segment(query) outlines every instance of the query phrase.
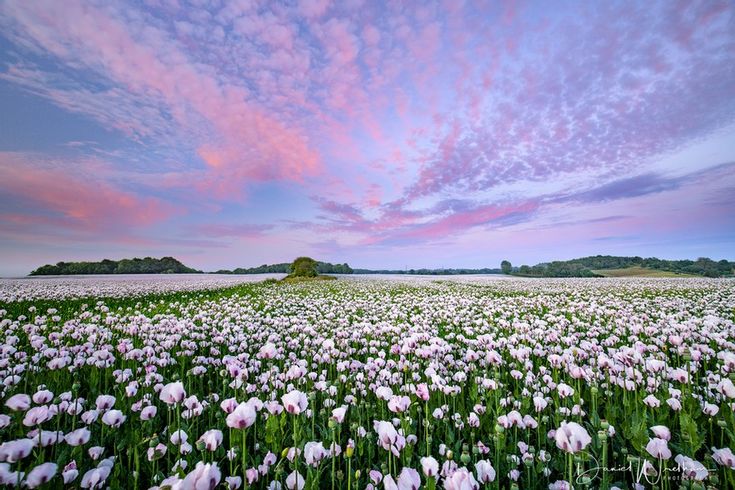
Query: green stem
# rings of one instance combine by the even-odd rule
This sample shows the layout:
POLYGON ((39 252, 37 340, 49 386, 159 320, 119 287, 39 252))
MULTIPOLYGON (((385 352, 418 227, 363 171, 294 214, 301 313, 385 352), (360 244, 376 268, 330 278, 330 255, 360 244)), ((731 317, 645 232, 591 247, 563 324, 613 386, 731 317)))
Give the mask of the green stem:
POLYGON ((607 459, 607 441, 604 441, 602 448, 602 467, 603 471, 601 488, 605 490, 609 489, 608 488, 608 484, 607 459))
POLYGON ((429 431, 428 427, 429 421, 429 412, 428 399, 425 403, 425 412, 424 425, 425 433, 426 449, 425 451, 427 458, 430 454, 429 431))
POLYGON ((298 466, 299 460, 298 447, 297 436, 298 428, 297 430, 298 422, 298 416, 294 416, 293 429, 293 434, 294 454, 295 470, 297 477, 298 482, 298 466))
POLYGON ((243 483, 247 481, 247 475, 245 475, 245 471, 247 464, 247 444, 246 438, 245 429, 242 429, 241 433, 242 437, 241 439, 242 443, 242 473, 243 483))
MULTIPOLYGON (((332 484, 331 488, 334 490, 335 488, 335 475, 336 459, 336 455, 332 454, 331 482, 332 484)), ((335 434, 335 430, 333 427, 332 432, 332 446, 329 451, 333 451, 333 450, 336 445, 335 434)))

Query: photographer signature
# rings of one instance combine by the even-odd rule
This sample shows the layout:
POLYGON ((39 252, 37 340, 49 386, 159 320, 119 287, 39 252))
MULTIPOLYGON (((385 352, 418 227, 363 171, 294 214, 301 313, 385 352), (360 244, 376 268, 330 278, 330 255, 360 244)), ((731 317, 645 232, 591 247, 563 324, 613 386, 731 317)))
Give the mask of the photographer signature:
MULTIPOLYGON (((630 472, 637 482, 644 480, 651 485, 655 485, 659 483, 665 475, 667 480, 678 479, 683 479, 683 476, 689 476, 694 472, 694 468, 688 468, 686 464, 682 465, 678 464, 673 467, 664 467, 663 461, 659 460, 657 469, 649 460, 629 460, 628 464, 623 466, 604 467, 599 465, 599 461, 594 456, 590 455, 590 457, 594 463, 593 467, 589 468, 582 472, 577 474, 576 483, 582 483, 582 479, 586 477, 594 480, 602 473, 626 473, 630 472)), ((701 468, 710 473, 714 473, 718 470, 709 468, 701 468)))

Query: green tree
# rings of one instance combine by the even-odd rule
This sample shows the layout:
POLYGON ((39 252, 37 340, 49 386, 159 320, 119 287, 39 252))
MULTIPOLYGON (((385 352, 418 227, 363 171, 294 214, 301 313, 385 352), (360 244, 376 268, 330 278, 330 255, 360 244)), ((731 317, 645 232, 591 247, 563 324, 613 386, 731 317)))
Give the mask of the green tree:
POLYGON ((291 266, 291 275, 298 277, 314 277, 318 275, 318 263, 313 259, 309 257, 299 257, 295 259, 291 266))
POLYGON ((503 274, 510 274, 512 271, 512 265, 509 261, 505 260, 504 259, 501 263, 501 269, 503 274))

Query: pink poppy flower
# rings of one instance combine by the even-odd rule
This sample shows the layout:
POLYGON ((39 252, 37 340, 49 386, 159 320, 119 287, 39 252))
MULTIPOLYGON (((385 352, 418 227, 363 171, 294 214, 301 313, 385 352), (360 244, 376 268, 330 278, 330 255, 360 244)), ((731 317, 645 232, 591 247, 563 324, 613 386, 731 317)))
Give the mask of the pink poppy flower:
POLYGON ((107 425, 115 428, 120 427, 125 420, 126 420, 126 416, 119 410, 108 410, 102 417, 102 422, 107 425))
POLYGON ((477 474, 477 480, 481 483, 489 483, 495 481, 496 474, 495 470, 489 461, 485 460, 481 460, 476 463, 475 467, 477 474))
POLYGON ((557 447, 569 453, 576 453, 586 448, 591 442, 591 438, 585 429, 575 422, 562 422, 561 426, 556 431, 554 435, 557 447))
POLYGON ((730 448, 717 449, 713 447, 712 449, 713 455, 712 454, 713 460, 718 464, 735 470, 735 456, 730 448))
POLYGON ((43 406, 33 407, 27 411, 24 417, 23 421, 23 425, 30 427, 37 426, 42 424, 52 418, 52 414, 47 406, 43 406))
POLYGON ((214 490, 219 483, 221 478, 221 473, 216 463, 206 464, 200 461, 199 461, 191 472, 187 474, 182 483, 182 488, 185 489, 208 490, 214 490))
POLYGON ((243 429, 251 426, 256 421, 257 413, 250 403, 242 402, 235 409, 235 410, 226 417, 226 423, 228 427, 239 429, 243 429))
POLYGON ((281 399, 286 411, 290 414, 297 415, 306 410, 308 403, 307 398, 305 394, 297 390, 292 390, 292 391, 282 396, 281 399))
POLYGON ((671 434, 669 429, 665 426, 661 425, 657 425, 650 428, 656 437, 668 441, 671 439, 671 434))
POLYGON ((421 457, 420 461, 424 475, 428 477, 436 477, 439 472, 439 467, 438 463, 436 459, 430 456, 426 457, 421 457))
POLYGON ((344 405, 337 408, 332 411, 332 417, 330 417, 338 423, 343 423, 346 413, 348 406, 344 405))
POLYGON ((657 438, 651 438, 646 446, 646 450, 653 458, 659 459, 668 460, 672 455, 666 440, 657 437, 657 438))
POLYGON ((91 436, 90 430, 85 427, 82 427, 66 434, 64 438, 67 443, 71 446, 78 446, 86 444, 89 440, 91 436))
POLYGON ((289 474, 286 480, 286 485, 289 490, 303 490, 305 485, 305 481, 303 477, 300 473, 294 471, 289 474))
POLYGON ((222 431, 215 429, 211 429, 202 434, 198 441, 198 442, 202 444, 206 450, 211 451, 215 451, 223 441, 223 435, 222 431))
POLYGON ((10 463, 15 463, 27 457, 33 449, 35 443, 30 439, 18 439, 11 441, 3 442, 0 446, 0 461, 4 461, 10 463))
POLYGON ((169 405, 173 405, 182 402, 186 397, 186 392, 182 382, 178 381, 167 384, 163 387, 159 395, 160 400, 169 405))
POLYGON ((31 397, 26 394, 16 394, 7 399, 5 403, 5 406, 14 411, 25 411, 29 409, 31 404, 31 397))
POLYGON ((53 400, 53 396, 54 396, 52 392, 48 390, 39 390, 34 394, 32 398, 34 403, 39 404, 46 404, 53 400))
POLYGON ((147 421, 152 419, 156 416, 157 412, 157 407, 152 405, 149 405, 142 409, 140 413, 140 419, 144 421, 147 421))
POLYGON ((56 475, 58 467, 57 464, 50 462, 46 462, 35 467, 30 471, 26 477, 25 484, 28 488, 36 488, 48 482, 56 475))
POLYGON ((465 468, 459 468, 450 475, 445 478, 444 483, 444 490, 477 490, 480 488, 479 484, 475 479, 472 473, 465 468))
POLYGON ((65 484, 69 484, 77 478, 79 473, 77 467, 76 462, 72 461, 66 465, 62 471, 62 478, 65 484))

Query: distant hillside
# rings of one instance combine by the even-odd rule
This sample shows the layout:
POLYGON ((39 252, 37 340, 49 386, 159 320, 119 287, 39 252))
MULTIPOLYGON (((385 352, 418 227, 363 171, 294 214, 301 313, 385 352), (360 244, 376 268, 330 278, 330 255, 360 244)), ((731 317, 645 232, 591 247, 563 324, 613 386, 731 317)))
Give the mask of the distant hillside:
POLYGON ((724 260, 717 261, 707 258, 699 258, 695 261, 691 260, 668 260, 653 258, 614 256, 605 256, 599 255, 564 261, 557 261, 530 266, 524 265, 514 270, 515 275, 535 277, 593 277, 612 276, 617 277, 628 276, 671 277, 679 275, 687 276, 724 277, 732 276, 735 268, 735 262, 724 260))
MULTIPOLYGON (((277 273, 283 273, 287 274, 291 273, 291 263, 279 263, 277 264, 265 264, 257 267, 249 268, 237 268, 233 270, 219 270, 214 273, 221 274, 254 274, 277 273)), ((323 262, 317 262, 317 269, 319 274, 353 274, 353 269, 347 264, 334 264, 323 262)))
POLYGON ((99 262, 59 262, 55 265, 44 265, 31 272, 30 276, 51 275, 73 275, 96 274, 148 274, 171 273, 200 273, 201 271, 189 268, 173 257, 164 257, 160 259, 146 257, 142 258, 124 259, 117 261, 105 259, 99 262))
POLYGON ((597 269, 592 272, 604 277, 699 277, 695 275, 673 272, 641 267, 637 266, 615 269, 597 269))

